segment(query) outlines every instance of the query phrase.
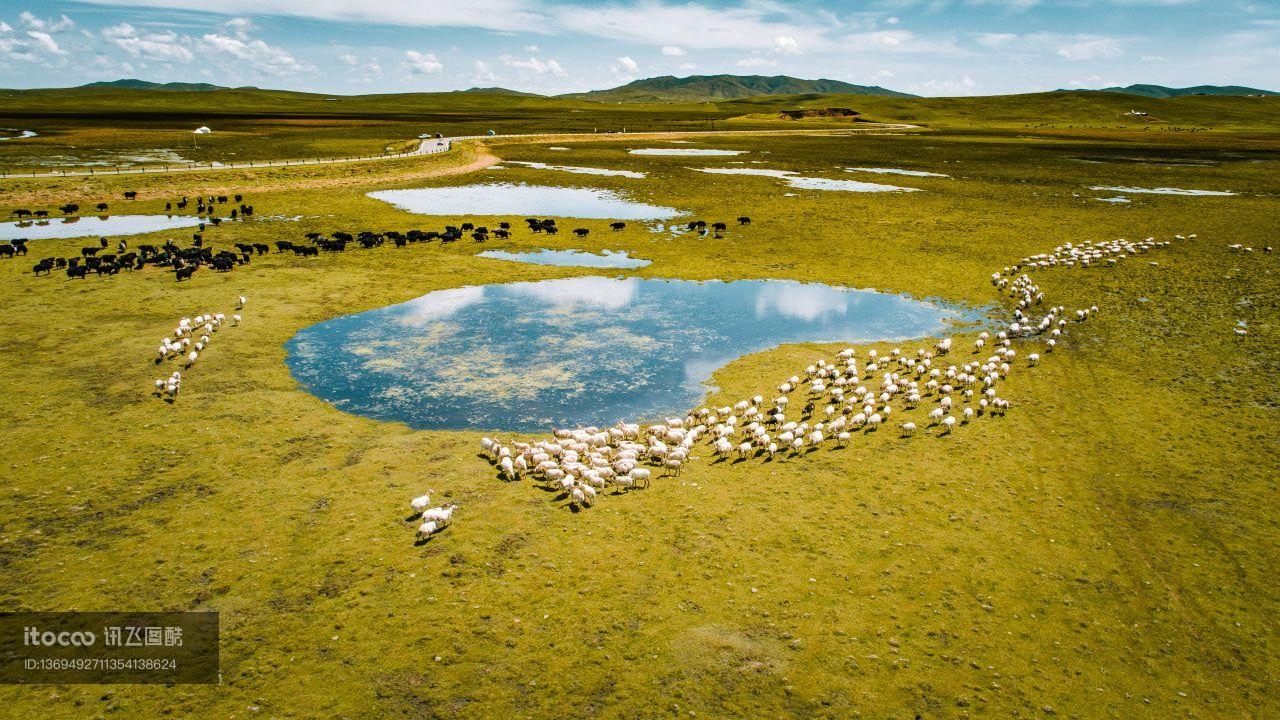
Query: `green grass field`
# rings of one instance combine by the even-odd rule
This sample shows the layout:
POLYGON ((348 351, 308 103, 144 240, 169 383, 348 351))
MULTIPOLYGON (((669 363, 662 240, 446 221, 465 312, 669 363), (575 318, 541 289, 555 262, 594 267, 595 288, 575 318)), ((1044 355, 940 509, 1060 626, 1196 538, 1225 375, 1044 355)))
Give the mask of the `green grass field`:
MULTIPOLYGON (((479 259, 470 240, 300 258, 274 253, 224 275, 204 269, 183 284, 152 268, 111 278, 32 277, 38 257, 76 254, 86 239, 35 241, 27 258, 0 259, 0 284, 8 300, 0 340, 4 475, 0 538, 0 610, 219 610, 222 619, 221 686, 4 686, 0 699, 15 717, 291 717, 1264 718, 1280 716, 1277 597, 1280 368, 1280 255, 1261 251, 1280 236, 1280 147, 1272 110, 1240 110, 1252 97, 1168 101, 1167 120, 1216 128, 1199 133, 1075 126, 1054 115, 1033 136, 1011 112, 991 128, 953 116, 936 130, 901 135, 698 138, 699 146, 747 150, 770 168, 919 187, 925 192, 886 195, 792 190, 774 178, 706 175, 686 168, 722 165, 721 159, 628 156, 631 138, 492 143, 486 151, 505 159, 646 170, 647 179, 584 176, 515 167, 431 176, 485 155, 474 146, 443 156, 354 165, 135 177, 8 179, 0 190, 0 217, 14 208, 109 200, 119 213, 121 190, 139 190, 130 212, 157 212, 181 194, 243 192, 260 215, 301 219, 226 224, 205 234, 215 248, 342 230, 438 229, 448 222, 499 218, 417 217, 363 196, 370 189, 499 181, 611 188, 712 221, 751 215, 753 224, 717 241, 652 234, 638 222, 611 234, 605 220, 571 221, 593 230, 586 240, 518 233, 485 248, 623 249, 654 262, 636 276, 697 279, 792 278, 982 305, 999 302, 990 273, 1066 242, 1199 236, 1110 268, 1058 268, 1035 273, 1051 304, 1101 307, 1034 370, 1017 369, 1000 392, 1014 404, 1006 418, 982 418, 944 438, 927 431, 907 440, 890 428, 800 458, 712 464, 709 449, 682 474, 574 514, 529 482, 505 483, 477 456, 480 433, 420 431, 345 414, 302 391, 286 369, 283 343, 308 324, 453 287, 599 273, 479 259), (170 405, 152 396, 154 346, 184 314, 230 311, 237 295, 249 297, 242 326, 222 329, 170 405), (453 527, 416 547, 406 503, 429 488, 463 506, 453 527), (1090 184, 1232 190, 1234 198, 1128 194, 1129 205, 1098 202, 1090 184), (836 166, 887 166, 943 172, 952 178, 853 175, 836 166)), ((843 346, 787 346, 736 360, 715 374, 712 404, 761 393, 843 346)), ((955 358, 967 362, 975 329, 957 329, 955 358)), ((316 130, 316 141, 346 146, 352 137, 316 130)))

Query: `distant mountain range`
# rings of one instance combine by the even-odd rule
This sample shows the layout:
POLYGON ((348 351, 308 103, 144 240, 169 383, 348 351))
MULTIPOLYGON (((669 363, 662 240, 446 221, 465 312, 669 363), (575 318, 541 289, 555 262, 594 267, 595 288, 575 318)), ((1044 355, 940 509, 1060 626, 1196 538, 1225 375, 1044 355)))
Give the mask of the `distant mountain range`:
POLYGON ((229 88, 206 83, 180 83, 176 82, 164 83, 158 83, 135 79, 123 79, 114 81, 95 82, 79 86, 83 88, 105 88, 151 90, 181 92, 203 92, 229 89, 229 88))
POLYGON ((558 97, 613 102, 709 102, 765 95, 840 94, 874 95, 907 98, 916 96, 875 86, 862 86, 829 79, 808 80, 785 76, 696 75, 683 78, 669 76, 641 79, 616 88, 563 95, 558 97))
POLYGON ((1150 98, 1167 98, 1197 95, 1233 96, 1269 96, 1280 95, 1276 92, 1241 86, 1220 86, 1206 85, 1183 88, 1175 88, 1157 85, 1143 84, 1137 84, 1124 87, 1116 87, 1102 88, 1100 92, 1107 92, 1137 95, 1150 98))
MULTIPOLYGON (((830 79, 807 80, 786 76, 746 76, 721 74, 708 76, 697 75, 681 78, 666 76, 642 79, 615 88, 554 96, 558 98, 606 102, 641 103, 700 103, 779 95, 819 95, 834 94, 913 98, 917 96, 876 86, 863 86, 830 79)), ((1148 84, 1136 84, 1125 87, 1110 87, 1097 90, 1078 90, 1074 92, 1102 92, 1124 94, 1156 99, 1201 95, 1222 96, 1278 96, 1278 92, 1248 87, 1207 85, 1179 88, 1148 84)), ((76 89, 119 89, 176 92, 206 92, 224 90, 258 90, 254 87, 232 88, 207 83, 153 82, 136 79, 121 79, 113 81, 88 83, 76 89)), ((545 97, 537 94, 498 87, 472 87, 459 93, 501 95, 526 98, 545 97)))

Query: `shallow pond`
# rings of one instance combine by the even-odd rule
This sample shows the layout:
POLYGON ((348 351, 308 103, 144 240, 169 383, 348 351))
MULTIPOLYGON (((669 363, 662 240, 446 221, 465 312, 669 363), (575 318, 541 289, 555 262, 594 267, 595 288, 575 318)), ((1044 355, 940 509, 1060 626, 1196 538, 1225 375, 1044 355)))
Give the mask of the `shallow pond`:
POLYGON ((733 156, 743 154, 748 151, 711 149, 683 148, 643 148, 630 150, 629 153, 635 155, 668 156, 733 156))
POLYGON ((916 177, 937 177, 946 178, 951 176, 945 174, 925 171, 891 168, 869 167, 847 167, 843 169, 847 172, 861 172, 879 174, 891 174, 916 177))
POLYGON ((632 201, 612 191, 592 188, 552 187, 505 183, 492 183, 463 186, 379 191, 368 193, 370 197, 390 203, 403 210, 428 215, 516 215, 647 220, 670 218, 682 214, 681 210, 632 201))
POLYGON ((920 189, 883 184, 858 181, 807 177, 800 176, 794 171, 744 167, 742 168, 695 168, 700 172, 715 174, 749 175, 771 177, 782 179, 792 187, 800 189, 859 192, 914 192, 920 189))
POLYGON ((481 257, 542 265, 605 268, 620 268, 629 269, 643 267, 652 264, 650 260, 629 257, 626 251, 615 251, 605 250, 600 255, 578 250, 559 250, 544 249, 534 252, 511 252, 500 250, 493 250, 477 253, 481 257))
MULTIPOLYGON (((553 427, 657 418, 687 411, 703 399, 711 372, 741 356, 787 343, 893 341, 941 334, 952 319, 977 319, 977 311, 964 312, 897 295, 790 281, 703 282, 630 278, 584 277, 443 290, 397 305, 330 320, 303 329, 286 344, 291 372, 308 390, 345 411, 424 429, 495 429, 539 433, 553 427)), ((773 383, 764 378, 761 391, 773 383)))
POLYGON ((87 236, 110 236, 131 235, 198 226, 201 221, 199 217, 170 215, 115 215, 111 216, 77 216, 32 222, 26 221, 0 223, 0 240, 24 238, 33 240, 69 238, 87 236))
POLYGON ((584 174, 604 176, 617 176, 640 179, 646 177, 646 173, 634 171, 600 168, 553 165, 530 161, 521 161, 507 160, 508 164, 525 166, 530 168, 560 171, 578 174, 584 174))
POLYGON ((1233 196, 1237 193, 1226 191, 1200 190, 1172 188, 1168 187, 1152 188, 1126 187, 1120 186, 1092 186, 1088 189, 1137 194, 1156 194, 1186 196, 1233 196))
POLYGON ((36 131, 27 130, 23 130, 12 128, 0 128, 0 141, 4 141, 18 139, 23 139, 37 136, 36 131))

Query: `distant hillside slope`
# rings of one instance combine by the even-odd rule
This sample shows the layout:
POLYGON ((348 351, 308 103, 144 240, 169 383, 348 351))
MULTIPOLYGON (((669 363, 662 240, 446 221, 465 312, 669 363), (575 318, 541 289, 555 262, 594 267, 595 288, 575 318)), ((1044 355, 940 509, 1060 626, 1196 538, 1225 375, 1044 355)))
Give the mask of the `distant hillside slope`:
POLYGON ((1137 84, 1124 87, 1116 87, 1104 88, 1100 92, 1122 93, 1142 96, 1152 98, 1165 98, 1198 95, 1227 96, 1254 96, 1263 95, 1267 96, 1280 95, 1276 92, 1241 86, 1220 86, 1206 85, 1183 88, 1175 88, 1157 85, 1143 84, 1137 84))
POLYGON ((489 87, 485 88, 479 87, 473 87, 465 90, 458 91, 456 92, 501 95, 523 97, 545 97, 535 93, 519 91, 500 87, 489 87))
POLYGON ((641 79, 616 88, 565 95, 560 97, 612 102, 703 102, 771 95, 827 94, 872 95, 907 98, 914 96, 875 86, 861 86, 829 79, 808 80, 785 76, 757 76, 713 75, 680 78, 669 76, 641 79))
POLYGON ((161 84, 137 79, 120 79, 122 80, 95 82, 86 84, 78 87, 87 88, 111 88, 184 92, 202 92, 229 89, 225 87, 206 83, 185 83, 173 82, 161 84))

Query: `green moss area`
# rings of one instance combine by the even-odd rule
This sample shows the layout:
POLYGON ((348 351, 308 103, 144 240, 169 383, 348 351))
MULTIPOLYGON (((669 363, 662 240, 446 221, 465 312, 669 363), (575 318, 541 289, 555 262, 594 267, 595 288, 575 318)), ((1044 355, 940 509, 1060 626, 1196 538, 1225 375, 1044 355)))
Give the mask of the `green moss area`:
MULTIPOLYGON (((1277 716, 1277 509, 1280 257, 1261 251, 1280 231, 1280 176, 1275 133, 1102 131, 1033 136, 976 127, 898 135, 700 137, 697 146, 749 151, 732 159, 627 155, 656 141, 502 141, 434 157, 354 165, 135 177, 5 180, 0 209, 105 202, 154 213, 183 194, 242 192, 258 214, 297 220, 225 223, 204 236, 218 250, 239 242, 300 241, 306 232, 430 229, 465 220, 493 225, 501 217, 414 216, 363 195, 373 189, 501 181, 605 188, 732 226, 723 241, 650 232, 639 222, 612 233, 606 220, 571 221, 593 231, 585 240, 518 231, 506 242, 409 245, 304 258, 274 252, 224 275, 204 268, 182 284, 155 268, 103 278, 34 277, 29 268, 39 257, 76 255, 87 240, 33 241, 27 258, 0 259, 5 308, 0 333, 0 565, 0 610, 219 610, 222 619, 221 686, 3 686, 0 699, 13 717, 368 717, 1225 718, 1277 716), (1034 369, 1017 368, 1000 392, 1014 404, 1007 416, 904 439, 891 427, 789 460, 712 463, 709 450, 682 473, 575 513, 528 482, 506 483, 478 456, 479 433, 419 431, 348 415, 305 393, 289 375, 282 345, 303 326, 456 286, 594 274, 475 258, 478 249, 621 249, 654 262, 633 275, 695 279, 786 278, 879 289, 978 305, 1000 303, 990 273, 1062 242, 1197 237, 1108 267, 1037 270, 1048 303, 1099 308, 1034 369), (249 298, 241 326, 221 329, 170 405, 152 395, 154 348, 183 315, 231 311, 237 295, 249 298), (693 173, 729 159, 815 176, 909 185, 922 193, 868 194, 797 190, 774 178, 693 173), (451 528, 415 547, 407 501, 426 490, 462 505, 451 528), (491 154, 508 159, 646 171, 646 179, 584 176, 515 166, 439 176, 491 154), (1091 185, 1235 190, 1234 198, 1128 194, 1130 205, 1098 202, 1091 185), (845 173, 842 166, 906 168, 948 174, 946 178, 845 173)), ((842 346, 788 346, 738 359, 715 373, 713 404, 762 393, 842 346)), ((957 329, 955 359, 970 360, 974 329, 957 329)), ((133 247, 168 235, 129 237, 133 247)))

